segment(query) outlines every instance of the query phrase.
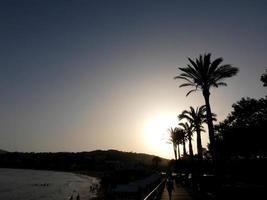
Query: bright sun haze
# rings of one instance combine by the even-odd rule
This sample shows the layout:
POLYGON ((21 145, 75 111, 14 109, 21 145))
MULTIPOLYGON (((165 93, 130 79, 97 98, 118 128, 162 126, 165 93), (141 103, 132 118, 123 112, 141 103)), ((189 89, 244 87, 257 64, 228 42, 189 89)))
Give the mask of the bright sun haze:
POLYGON ((169 128, 177 126, 177 118, 174 114, 176 113, 159 113, 144 121, 146 122, 145 123, 144 128, 144 139, 146 142, 148 151, 152 153, 154 152, 155 153, 160 156, 168 158, 172 157, 172 153, 173 153, 172 149, 172 145, 170 144, 169 137, 169 132, 168 130, 169 128))

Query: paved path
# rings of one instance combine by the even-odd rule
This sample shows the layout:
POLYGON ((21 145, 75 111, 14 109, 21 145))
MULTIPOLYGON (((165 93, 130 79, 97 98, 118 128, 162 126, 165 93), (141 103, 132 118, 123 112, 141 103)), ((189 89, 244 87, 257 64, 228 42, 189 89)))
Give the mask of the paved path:
MULTIPOLYGON (((172 193, 172 200, 193 200, 193 199, 189 194, 180 184, 175 184, 174 182, 174 191, 172 193)), ((169 200, 168 192, 166 188, 167 187, 165 187, 161 197, 160 199, 163 200, 169 200)))

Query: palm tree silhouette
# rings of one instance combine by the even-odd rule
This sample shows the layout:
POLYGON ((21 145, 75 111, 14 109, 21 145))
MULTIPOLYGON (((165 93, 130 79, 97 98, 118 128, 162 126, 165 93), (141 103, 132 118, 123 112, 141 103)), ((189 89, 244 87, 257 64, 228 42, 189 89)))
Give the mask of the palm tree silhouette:
POLYGON ((178 128, 171 128, 173 127, 169 128, 168 130, 170 134, 170 143, 172 143, 174 152, 175 160, 177 160, 177 147, 178 137, 176 129, 178 128))
POLYGON ((190 107, 190 110, 184 110, 178 117, 180 120, 185 119, 189 121, 192 125, 194 127, 194 131, 196 131, 197 135, 197 144, 198 156, 199 160, 202 160, 203 157, 202 152, 201 132, 202 131, 204 131, 202 124, 207 120, 205 120, 206 118, 205 114, 206 110, 205 105, 198 107, 195 109, 192 107, 190 107))
POLYGON ((180 161, 181 157, 180 150, 180 145, 182 142, 183 141, 179 138, 179 134, 178 136, 177 141, 177 147, 176 145, 177 149, 178 158, 180 161))
POLYGON ((189 143, 189 154, 192 160, 193 156, 192 140, 192 137, 194 130, 193 131, 194 128, 191 123, 186 122, 184 123, 182 122, 178 124, 183 128, 183 129, 185 133, 185 137, 188 139, 189 143))
POLYGON ((174 128, 169 128, 168 130, 170 134, 169 142, 167 143, 171 143, 173 145, 173 149, 175 157, 175 160, 177 160, 177 158, 181 159, 179 145, 182 144, 183 148, 183 155, 187 155, 186 151, 185 142, 187 138, 186 139, 186 134, 184 130, 180 128, 176 127, 174 128))
POLYGON ((183 156, 187 155, 186 148, 186 147, 185 143, 187 138, 186 139, 186 134, 184 130, 180 128, 176 128, 176 130, 178 141, 177 139, 178 143, 178 144, 182 144, 183 148, 183 156))
POLYGON ((266 87, 267 85, 267 70, 266 68, 266 73, 264 73, 261 75, 261 79, 259 79, 263 82, 263 86, 266 87))
POLYGON ((182 73, 173 79, 183 79, 186 83, 180 85, 180 87, 191 86, 195 87, 195 89, 189 91, 186 95, 187 96, 192 92, 196 91, 199 89, 201 90, 204 97, 206 108, 206 116, 208 125, 210 144, 210 148, 212 156, 213 162, 215 159, 215 152, 214 143, 215 145, 214 129, 211 110, 209 96, 210 98, 210 88, 213 87, 226 86, 227 84, 223 82, 225 78, 229 78, 237 74, 239 68, 232 67, 230 64, 222 65, 221 64, 223 60, 222 58, 218 58, 211 62, 211 54, 204 54, 204 56, 201 55, 193 61, 192 59, 188 58, 190 64, 187 65, 187 67, 179 67, 182 73))

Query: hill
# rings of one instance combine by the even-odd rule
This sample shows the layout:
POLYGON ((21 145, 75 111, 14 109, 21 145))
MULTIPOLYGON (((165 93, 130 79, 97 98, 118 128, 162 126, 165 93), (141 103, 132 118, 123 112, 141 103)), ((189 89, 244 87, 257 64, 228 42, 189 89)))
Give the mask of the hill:
POLYGON ((2 154, 9 153, 7 151, 0 149, 0 154, 2 154))
POLYGON ((168 163, 167 159, 157 157, 152 155, 140 153, 125 152, 114 150, 95 150, 97 151, 85 152, 79 152, 75 153, 71 152, 43 153, 34 153, 8 152, 0 155, 0 167, 18 168, 41 169, 53 170, 68 171, 74 171, 101 172, 101 173, 114 170, 129 169, 149 169, 156 168, 161 169, 166 167, 168 163))
MULTIPOLYGON (((88 153, 88 156, 101 157, 107 159, 105 160, 110 160, 126 162, 131 163, 136 162, 140 163, 147 165, 151 165, 153 161, 154 158, 158 156, 143 153, 125 152, 120 151, 116 150, 95 150, 97 151, 85 152, 82 153, 88 153)), ((169 160, 162 158, 158 157, 162 161, 159 161, 163 164, 167 164, 167 163, 169 160)))

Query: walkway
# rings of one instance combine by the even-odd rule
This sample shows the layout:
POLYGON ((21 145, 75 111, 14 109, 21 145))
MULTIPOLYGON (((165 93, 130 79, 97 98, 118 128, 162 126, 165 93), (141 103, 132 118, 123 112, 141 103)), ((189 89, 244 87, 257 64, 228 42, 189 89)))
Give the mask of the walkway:
MULTIPOLYGON (((180 184, 175 184, 174 182, 174 191, 172 193, 172 200, 193 200, 193 199, 189 194, 180 184)), ((163 200, 169 200, 168 192, 166 188, 167 187, 165 187, 161 197, 160 199, 163 200)))

